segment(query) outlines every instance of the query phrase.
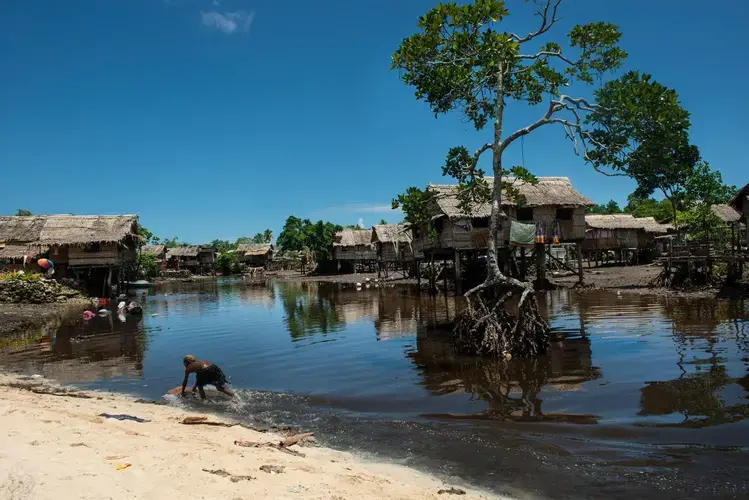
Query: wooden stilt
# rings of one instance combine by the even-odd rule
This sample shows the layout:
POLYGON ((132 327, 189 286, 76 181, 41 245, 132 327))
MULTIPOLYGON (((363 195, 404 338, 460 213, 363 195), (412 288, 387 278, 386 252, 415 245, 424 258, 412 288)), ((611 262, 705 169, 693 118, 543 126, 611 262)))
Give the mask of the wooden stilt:
POLYGON ((526 253, 526 249, 522 246, 520 249, 520 257, 521 261, 520 272, 520 278, 521 282, 526 280, 527 272, 526 253))
POLYGON ((584 282, 584 275, 582 261, 582 248, 581 244, 578 242, 576 243, 577 257, 578 267, 579 279, 579 283, 582 285, 584 282))
POLYGON ((418 259, 414 258, 414 261, 415 265, 414 265, 417 281, 417 285, 419 290, 421 290, 421 279, 420 268, 420 264, 418 259))
POLYGON ((545 244, 541 243, 537 243, 535 246, 536 268, 536 283, 538 287, 544 284, 546 279, 546 265, 545 248, 545 244))
POLYGON ((460 250, 455 250, 454 267, 455 274, 455 278, 456 294, 462 295, 462 287, 461 264, 460 250))

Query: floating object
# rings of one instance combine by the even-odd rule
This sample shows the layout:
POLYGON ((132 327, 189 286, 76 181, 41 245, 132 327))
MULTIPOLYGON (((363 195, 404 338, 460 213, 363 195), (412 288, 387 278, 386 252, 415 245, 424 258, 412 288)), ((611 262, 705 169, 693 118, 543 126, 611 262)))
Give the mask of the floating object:
POLYGON ((159 313, 153 313, 152 312, 151 317, 154 317, 159 316, 159 313))
POLYGON ((54 264, 52 260, 44 258, 37 260, 37 264, 40 268, 45 269, 47 269, 54 268, 54 264))
POLYGON ((98 311, 98 315, 102 317, 105 317, 110 315, 112 313, 108 310, 106 309, 102 309, 98 311))
POLYGON ((124 323, 125 321, 126 323, 126 316, 120 312, 117 317, 118 317, 119 320, 124 323))
POLYGON ((116 469, 117 470, 123 470, 128 468, 132 466, 132 464, 130 463, 126 463, 124 464, 117 464, 116 469))
POLYGON ((87 310, 83 312, 83 316, 84 320, 91 320, 95 315, 94 313, 88 310, 87 310))
POLYGON ((104 298, 99 298, 98 301, 98 306, 101 307, 105 307, 108 305, 109 301, 108 299, 104 298))
POLYGON ((124 301, 122 301, 118 303, 118 309, 124 309, 126 305, 126 302, 124 301))
POLYGON ((133 300, 127 307, 128 312, 134 314, 142 314, 143 310, 141 305, 134 301, 133 300))

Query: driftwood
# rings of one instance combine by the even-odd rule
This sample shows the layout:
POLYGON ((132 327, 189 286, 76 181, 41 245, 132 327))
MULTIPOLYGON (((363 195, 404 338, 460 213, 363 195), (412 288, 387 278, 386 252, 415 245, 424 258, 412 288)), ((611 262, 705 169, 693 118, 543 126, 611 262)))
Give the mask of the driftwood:
POLYGON ((266 443, 258 442, 253 442, 241 440, 238 440, 233 443, 238 446, 247 447, 257 448, 264 447, 269 447, 288 454, 299 457, 304 458, 305 456, 304 454, 288 448, 279 443, 274 443, 264 442, 266 443))
POLYGON ((187 425, 203 425, 225 427, 232 427, 239 424, 231 424, 223 422, 214 421, 210 421, 205 417, 185 417, 181 423, 187 425))
POLYGON ((314 432, 310 432, 306 433, 302 433, 291 436, 287 438, 280 443, 280 446, 284 447, 288 447, 293 445, 305 439, 314 435, 314 432))
POLYGON ((85 399, 93 399, 93 396, 83 393, 65 392, 49 390, 30 389, 32 393, 36 394, 56 396, 63 397, 67 397, 85 399))
POLYGON ((209 421, 208 417, 204 417, 185 417, 181 422, 182 424, 187 425, 204 425, 222 427, 232 427, 237 426, 252 430, 256 432, 265 433, 267 432, 267 429, 263 429, 254 427, 250 425, 241 423, 229 423, 214 421, 209 421))

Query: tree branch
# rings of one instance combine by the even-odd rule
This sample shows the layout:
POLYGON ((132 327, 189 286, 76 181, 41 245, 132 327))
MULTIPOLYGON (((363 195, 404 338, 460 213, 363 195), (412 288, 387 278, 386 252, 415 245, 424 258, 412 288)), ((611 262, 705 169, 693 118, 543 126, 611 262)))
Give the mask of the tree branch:
POLYGON ((537 53, 532 55, 518 55, 518 59, 525 59, 536 60, 542 57, 546 57, 547 58, 551 56, 556 57, 560 59, 566 63, 572 66, 577 66, 578 62, 572 60, 563 55, 561 51, 541 51, 537 53))
POLYGON ((542 18, 542 22, 540 28, 535 32, 530 33, 524 37, 521 37, 515 33, 510 34, 510 39, 515 41, 520 44, 530 41, 530 40, 547 32, 554 24, 561 19, 556 17, 558 8, 562 1, 563 0, 546 0, 546 3, 542 11, 538 11, 536 14, 542 18), (551 18, 549 20, 549 9, 552 9, 551 18), (552 8, 552 3, 554 4, 552 8))

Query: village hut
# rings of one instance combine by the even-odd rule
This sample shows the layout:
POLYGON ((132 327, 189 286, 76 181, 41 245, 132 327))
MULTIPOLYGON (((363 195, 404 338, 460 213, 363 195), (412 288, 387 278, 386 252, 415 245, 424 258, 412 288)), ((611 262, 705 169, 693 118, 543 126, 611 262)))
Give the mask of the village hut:
MULTIPOLYGON (((513 222, 535 225, 535 243, 581 243, 585 237, 585 208, 594 205, 592 201, 575 190, 568 177, 537 177, 538 182, 533 184, 511 178, 506 179, 521 195, 518 201, 505 194, 502 198, 502 222, 497 239, 497 248, 507 248, 510 244, 510 235, 513 222)), ((460 255, 465 252, 481 253, 488 247, 490 210, 490 203, 475 204, 468 213, 460 208, 457 185, 429 185, 426 190, 434 195, 429 211, 431 222, 426 232, 419 228, 414 228, 413 242, 416 255, 423 253, 428 259, 455 260, 456 279, 460 274, 460 255)), ((543 254, 543 247, 537 252, 539 259, 543 254)), ((493 178, 489 176, 485 181, 491 185, 493 178)), ((506 264, 507 258, 500 257, 506 264)))
POLYGON ((717 204, 711 206, 711 210, 713 214, 723 221, 727 225, 733 225, 741 222, 742 214, 740 213, 731 206, 727 204, 717 204))
POLYGON ((585 215, 586 229, 586 237, 583 247, 590 260, 594 257, 596 261, 603 260, 604 252, 611 252, 622 261, 626 260, 631 253, 638 261, 642 259, 649 260, 656 245, 656 238, 669 232, 670 225, 660 224, 652 217, 637 218, 630 214, 621 214, 589 214, 585 215))
POLYGON ((747 251, 749 251, 749 184, 747 184, 739 190, 729 202, 728 205, 741 214, 741 222, 746 229, 745 231, 744 242, 743 246, 745 246, 747 251))
POLYGON ((378 278, 383 271, 387 277, 389 269, 398 269, 405 270, 409 262, 413 262, 414 258, 412 243, 412 232, 409 226, 404 224, 388 224, 384 225, 375 225, 372 229, 372 241, 377 255, 378 269, 378 278))
POLYGON ((166 249, 165 245, 145 245, 140 248, 140 253, 143 255, 147 255, 154 256, 159 263, 164 262, 166 258, 167 249, 166 249))
POLYGON ((240 262, 253 267, 267 267, 269 263, 273 258, 274 252, 274 246, 269 243, 263 243, 261 244, 253 243, 247 244, 239 244, 235 252, 240 262))
POLYGON ((372 265, 377 259, 377 254, 372 243, 372 230, 360 229, 346 229, 336 233, 334 237, 333 248, 333 259, 337 262, 337 267, 340 272, 342 262, 349 262, 356 268, 357 265, 372 265))
MULTIPOLYGON (((498 247, 507 246, 509 242, 511 221, 515 220, 519 222, 536 224, 538 232, 547 242, 551 242, 555 236, 561 242, 579 242, 585 238, 585 209, 594 203, 576 191, 567 177, 539 177, 536 185, 510 178, 506 180, 512 183, 522 197, 521 204, 505 195, 502 202, 502 224, 497 243, 498 247)), ((443 253, 464 250, 483 250, 487 248, 491 207, 489 203, 478 204, 472 207, 471 213, 465 213, 459 206, 458 185, 428 185, 427 190, 434 194, 434 202, 430 208, 432 221, 430 229, 436 230, 436 239, 431 240, 423 235, 414 235, 425 251, 443 253)), ((494 178, 486 178, 487 183, 492 183, 494 178)))
POLYGON ((167 266, 172 269, 185 269, 195 273, 201 273, 213 270, 215 266, 217 250, 211 246, 189 245, 182 246, 168 248, 166 256, 167 260, 167 266))
POLYGON ((138 234, 138 217, 134 215, 95 216, 83 215, 41 215, 37 216, 0 216, 0 258, 9 269, 39 269, 34 263, 41 256, 47 257, 55 263, 55 277, 72 277, 86 284, 92 293, 105 295, 111 293, 111 287, 114 281, 123 282, 126 266, 134 264, 136 256, 136 245, 140 238, 138 234))

